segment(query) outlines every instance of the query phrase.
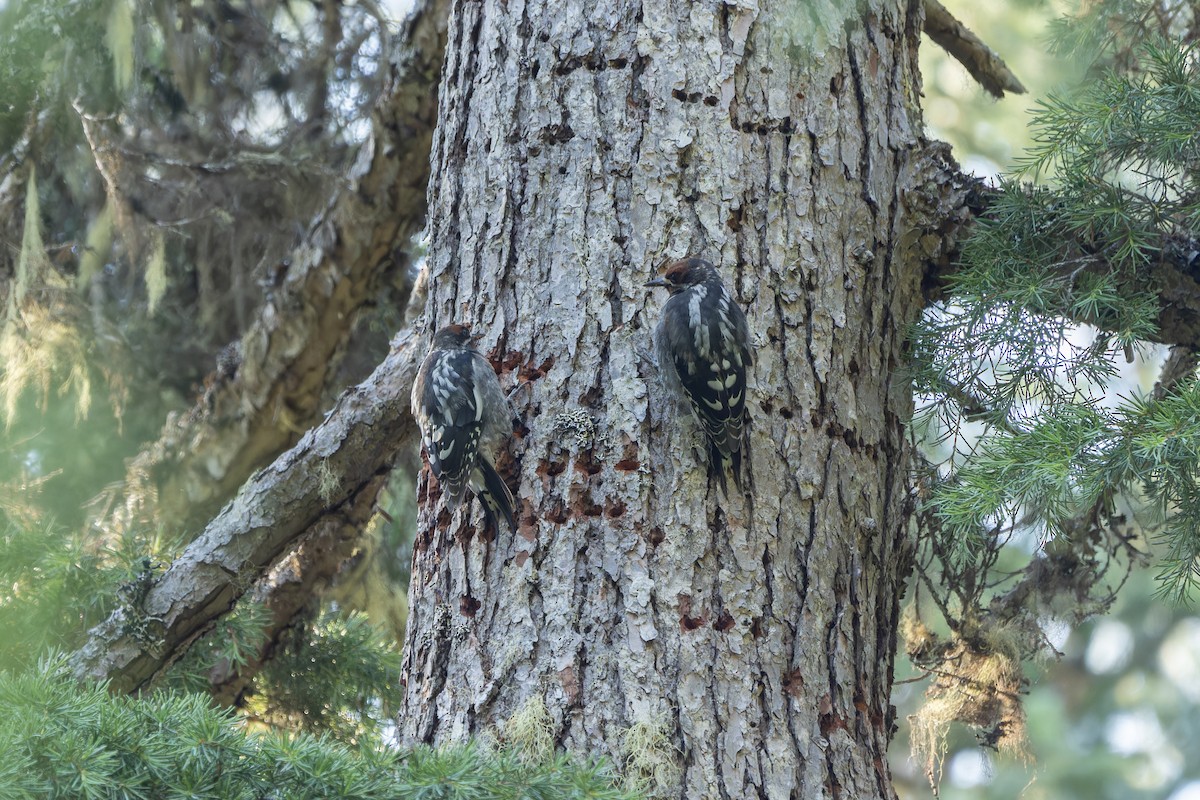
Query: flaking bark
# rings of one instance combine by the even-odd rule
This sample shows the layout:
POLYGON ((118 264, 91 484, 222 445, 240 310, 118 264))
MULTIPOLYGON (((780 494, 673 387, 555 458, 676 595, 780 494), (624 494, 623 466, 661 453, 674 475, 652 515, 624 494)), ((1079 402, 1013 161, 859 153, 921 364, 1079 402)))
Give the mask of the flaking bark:
POLYGON ((834 19, 806 4, 482 2, 459 4, 452 13, 430 195, 430 290, 424 326, 470 322, 510 389, 522 424, 500 463, 521 503, 517 537, 481 531, 479 511, 447 515, 428 476, 422 478, 406 647, 407 697, 400 730, 407 741, 447 742, 475 734, 502 735, 505 721, 533 697, 545 699, 559 744, 582 753, 608 755, 635 777, 653 755, 676 765, 642 787, 668 797, 893 797, 885 754, 895 714, 889 704, 899 602, 908 568, 908 452, 904 432, 913 400, 903 370, 903 334, 920 309, 923 254, 903 196, 918 181, 920 5, 878 1, 848 6, 834 19), (699 431, 665 402, 650 351, 650 332, 662 301, 641 287, 660 263, 688 254, 716 262, 747 313, 758 354, 750 392, 752 499, 724 499, 705 476, 699 431), (669 745, 650 755, 632 746, 649 729, 665 730, 669 745), (569 437, 564 412, 591 419, 596 437, 569 437))

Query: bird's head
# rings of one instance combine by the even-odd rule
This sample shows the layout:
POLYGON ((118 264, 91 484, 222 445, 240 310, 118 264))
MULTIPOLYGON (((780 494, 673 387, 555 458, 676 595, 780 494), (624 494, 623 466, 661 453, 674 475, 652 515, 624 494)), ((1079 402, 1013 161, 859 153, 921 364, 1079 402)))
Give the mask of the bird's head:
POLYGON ((693 257, 679 260, 672 263, 663 268, 658 277, 646 283, 648 287, 666 287, 672 295, 705 282, 718 274, 712 264, 703 259, 693 257))
POLYGON ((433 339, 433 347, 441 349, 469 347, 481 337, 477 335, 473 335, 468 325, 455 323, 445 326, 436 332, 433 339))

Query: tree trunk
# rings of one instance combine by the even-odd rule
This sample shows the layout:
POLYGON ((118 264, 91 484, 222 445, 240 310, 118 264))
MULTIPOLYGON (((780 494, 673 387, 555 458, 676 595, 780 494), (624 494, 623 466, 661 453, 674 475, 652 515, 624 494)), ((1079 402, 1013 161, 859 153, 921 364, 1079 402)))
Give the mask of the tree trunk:
POLYGON ((410 741, 443 742, 481 733, 511 738, 543 700, 555 742, 579 753, 609 755, 649 794, 676 797, 893 797, 885 754, 895 715, 889 704, 900 595, 907 572, 909 386, 902 371, 904 330, 920 309, 920 268, 902 198, 920 142, 916 53, 921 25, 919 3, 741 3, 458 2, 451 18, 430 189, 430 289, 424 326, 470 322, 510 389, 521 425, 498 464, 518 496, 519 534, 482 532, 478 502, 447 515, 425 471, 412 578, 403 733, 410 741), (705 474, 699 428, 676 413, 659 384, 649 336, 665 298, 642 287, 659 263, 693 253, 715 262, 748 314, 756 353, 750 392, 752 498, 724 497, 705 474), (595 424, 594 440, 573 436, 567 417, 582 411, 595 424))

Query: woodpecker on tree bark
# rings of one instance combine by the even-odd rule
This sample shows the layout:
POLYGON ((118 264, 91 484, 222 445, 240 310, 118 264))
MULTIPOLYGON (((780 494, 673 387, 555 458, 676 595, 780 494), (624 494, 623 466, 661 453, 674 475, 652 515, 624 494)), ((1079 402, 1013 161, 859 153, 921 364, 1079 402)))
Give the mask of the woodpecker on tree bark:
POLYGON ((715 473, 723 493, 728 496, 726 474, 731 473, 737 490, 743 491, 742 462, 749 445, 745 443, 747 371, 753 360, 746 318, 712 264, 700 258, 686 258, 670 264, 646 286, 667 288, 670 293, 654 332, 655 343, 660 372, 669 391, 686 398, 705 435, 708 447, 710 475, 715 473))
POLYGON ((516 531, 513 495, 490 461, 491 454, 512 431, 512 418, 507 400, 491 365, 473 346, 475 339, 467 325, 453 324, 436 331, 429 352, 420 366, 412 389, 411 404, 433 474, 437 477, 449 509, 453 510, 460 504, 468 487, 481 499, 489 524, 496 526, 502 517, 512 531, 516 531))

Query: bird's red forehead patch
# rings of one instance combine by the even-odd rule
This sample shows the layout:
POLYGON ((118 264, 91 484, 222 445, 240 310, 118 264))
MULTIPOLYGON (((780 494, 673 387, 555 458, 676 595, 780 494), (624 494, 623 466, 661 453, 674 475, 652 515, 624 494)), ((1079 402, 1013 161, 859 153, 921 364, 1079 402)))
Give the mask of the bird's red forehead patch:
POLYGON ((685 259, 674 262, 667 266, 663 272, 663 277, 669 281, 675 282, 687 275, 691 268, 690 259, 685 259))
POLYGON ((469 335, 471 331, 469 326, 464 324, 455 323, 447 326, 446 330, 453 333, 463 335, 469 335))

